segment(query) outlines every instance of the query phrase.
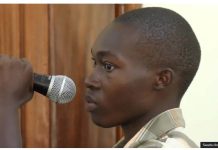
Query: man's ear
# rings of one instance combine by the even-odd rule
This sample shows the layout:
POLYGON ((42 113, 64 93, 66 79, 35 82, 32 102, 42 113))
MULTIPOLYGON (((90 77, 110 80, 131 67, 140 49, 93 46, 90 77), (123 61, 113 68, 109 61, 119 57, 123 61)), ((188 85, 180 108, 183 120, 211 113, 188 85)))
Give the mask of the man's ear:
POLYGON ((155 80, 154 89, 157 90, 161 90, 165 88, 171 84, 174 76, 174 71, 170 68, 166 68, 162 69, 159 69, 157 72, 155 80))

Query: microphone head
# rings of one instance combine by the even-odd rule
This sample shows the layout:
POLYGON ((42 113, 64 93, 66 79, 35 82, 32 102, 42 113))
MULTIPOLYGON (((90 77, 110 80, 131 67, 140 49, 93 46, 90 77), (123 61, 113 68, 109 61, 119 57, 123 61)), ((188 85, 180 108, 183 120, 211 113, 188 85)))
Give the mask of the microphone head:
POLYGON ((48 98, 55 102, 63 104, 63 103, 67 103, 73 100, 74 97, 76 93, 76 87, 74 82, 73 81, 73 80, 66 76, 60 75, 56 75, 58 76, 51 76, 51 80, 47 93, 48 98))

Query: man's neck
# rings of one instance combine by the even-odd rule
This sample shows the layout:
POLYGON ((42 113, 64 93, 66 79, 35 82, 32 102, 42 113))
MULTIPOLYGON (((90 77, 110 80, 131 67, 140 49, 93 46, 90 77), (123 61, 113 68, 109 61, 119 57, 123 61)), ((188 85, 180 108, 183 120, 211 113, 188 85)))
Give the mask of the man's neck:
POLYGON ((151 115, 148 113, 147 113, 143 115, 138 117, 139 118, 134 118, 136 119, 132 120, 125 124, 121 125, 124 135, 124 138, 125 144, 139 131, 142 127, 152 119, 155 115, 151 115))
POLYGON ((134 135, 144 126, 153 118, 159 114, 169 109, 177 107, 176 106, 174 107, 169 108, 167 107, 158 108, 154 110, 154 108, 152 112, 147 112, 144 114, 136 118, 133 119, 135 120, 130 120, 130 121, 122 125, 121 125, 124 135, 124 142, 123 140, 124 145, 132 138, 133 138, 134 135))

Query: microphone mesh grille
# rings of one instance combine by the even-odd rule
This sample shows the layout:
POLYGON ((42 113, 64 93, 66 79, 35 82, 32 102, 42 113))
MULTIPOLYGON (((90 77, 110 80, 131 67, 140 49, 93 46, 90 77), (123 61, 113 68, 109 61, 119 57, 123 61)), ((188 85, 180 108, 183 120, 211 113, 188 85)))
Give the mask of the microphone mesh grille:
POLYGON ((47 95, 52 101, 59 103, 67 103, 71 101, 74 97, 76 93, 76 87, 72 79, 69 78, 65 76, 59 75, 57 76, 52 76, 53 78, 53 83, 50 83, 50 86, 47 95))

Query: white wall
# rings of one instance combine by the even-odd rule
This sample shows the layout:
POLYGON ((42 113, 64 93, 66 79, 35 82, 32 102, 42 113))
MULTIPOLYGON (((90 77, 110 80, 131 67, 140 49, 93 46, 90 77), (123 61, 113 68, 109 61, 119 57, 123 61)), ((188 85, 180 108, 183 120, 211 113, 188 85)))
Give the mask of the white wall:
POLYGON ((191 137, 195 140, 196 144, 200 145, 200 141, 214 141, 218 142, 218 78, 218 4, 203 3, 203 4, 192 3, 186 4, 173 4, 169 2, 159 3, 153 4, 144 2, 144 7, 156 6, 168 8, 177 12, 185 18, 189 23, 192 27, 199 41, 201 48, 202 53, 200 67, 194 80, 183 98, 181 105, 186 122, 186 127, 187 131, 191 137))

